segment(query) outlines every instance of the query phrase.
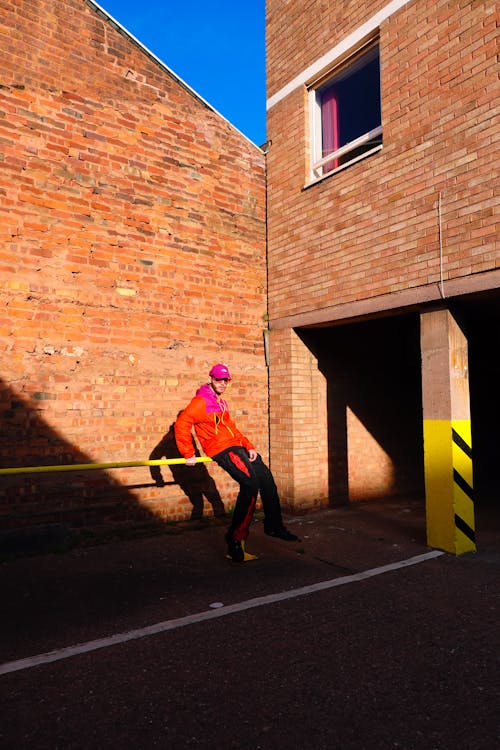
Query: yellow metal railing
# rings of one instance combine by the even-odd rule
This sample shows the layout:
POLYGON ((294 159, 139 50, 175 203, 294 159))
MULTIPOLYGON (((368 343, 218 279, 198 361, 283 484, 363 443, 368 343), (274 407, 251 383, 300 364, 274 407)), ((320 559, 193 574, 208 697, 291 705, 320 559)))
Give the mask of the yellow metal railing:
MULTIPOLYGON (((0 475, 6 475, 34 473, 61 472, 118 468, 148 466, 153 466, 185 464, 187 459, 181 458, 174 458, 172 459, 165 459, 134 461, 103 463, 75 464, 44 466, 17 467, 9 468, 0 468, 0 475)), ((197 463, 209 462, 213 459, 203 456, 195 458, 197 463)))

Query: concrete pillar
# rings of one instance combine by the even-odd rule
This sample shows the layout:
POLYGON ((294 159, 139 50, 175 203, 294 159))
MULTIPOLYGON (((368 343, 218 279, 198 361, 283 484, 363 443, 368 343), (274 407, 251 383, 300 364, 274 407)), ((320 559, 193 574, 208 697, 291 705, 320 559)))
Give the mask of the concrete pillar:
POLYGON ((467 341, 456 321, 448 310, 437 310, 421 314, 422 392, 424 428, 424 460, 427 528, 427 541, 429 545, 458 555, 475 549, 472 460, 467 341))

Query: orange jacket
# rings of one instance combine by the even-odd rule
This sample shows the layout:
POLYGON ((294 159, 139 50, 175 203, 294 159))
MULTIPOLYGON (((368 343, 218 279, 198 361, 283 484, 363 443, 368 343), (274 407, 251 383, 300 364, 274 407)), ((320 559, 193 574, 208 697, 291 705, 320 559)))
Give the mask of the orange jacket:
POLYGON ((208 384, 199 388, 196 395, 182 412, 178 416, 174 426, 176 442, 180 452, 186 459, 195 455, 192 439, 192 430, 194 426, 195 433, 205 454, 211 457, 228 448, 235 446, 242 446, 248 450, 254 449, 253 445, 238 429, 229 414, 227 402, 223 399, 218 397, 208 384))

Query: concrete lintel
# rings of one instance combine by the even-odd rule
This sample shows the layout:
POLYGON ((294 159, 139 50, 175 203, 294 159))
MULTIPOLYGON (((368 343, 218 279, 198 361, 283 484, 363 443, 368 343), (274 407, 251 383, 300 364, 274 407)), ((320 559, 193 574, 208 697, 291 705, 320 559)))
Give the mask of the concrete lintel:
POLYGON ((399 291, 353 302, 334 305, 317 310, 313 310, 270 320, 269 329, 320 327, 333 323, 350 322, 370 316, 377 316, 394 314, 398 312, 409 312, 419 310, 430 303, 437 303, 446 305, 448 300, 459 296, 491 290, 500 288, 500 269, 451 280, 445 281, 442 286, 436 283, 399 291), (444 288, 444 298, 442 293, 444 288))

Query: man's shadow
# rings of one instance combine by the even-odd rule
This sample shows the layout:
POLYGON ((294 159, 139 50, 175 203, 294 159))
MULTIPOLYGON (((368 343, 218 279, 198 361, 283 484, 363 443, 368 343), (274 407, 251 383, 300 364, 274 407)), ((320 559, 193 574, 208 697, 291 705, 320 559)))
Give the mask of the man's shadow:
MULTIPOLYGON (((204 496, 212 506, 214 517, 225 517, 225 508, 215 482, 209 473, 204 463, 197 463, 191 467, 184 464, 178 464, 168 465, 175 483, 179 486, 189 499, 192 505, 191 521, 203 518, 204 496)), ((173 423, 149 456, 149 460, 158 460, 164 458, 182 458, 176 443, 173 423)), ((167 484, 163 478, 160 466, 150 466, 151 477, 159 488, 167 484)), ((193 437, 193 447, 197 456, 200 455, 193 437)))

